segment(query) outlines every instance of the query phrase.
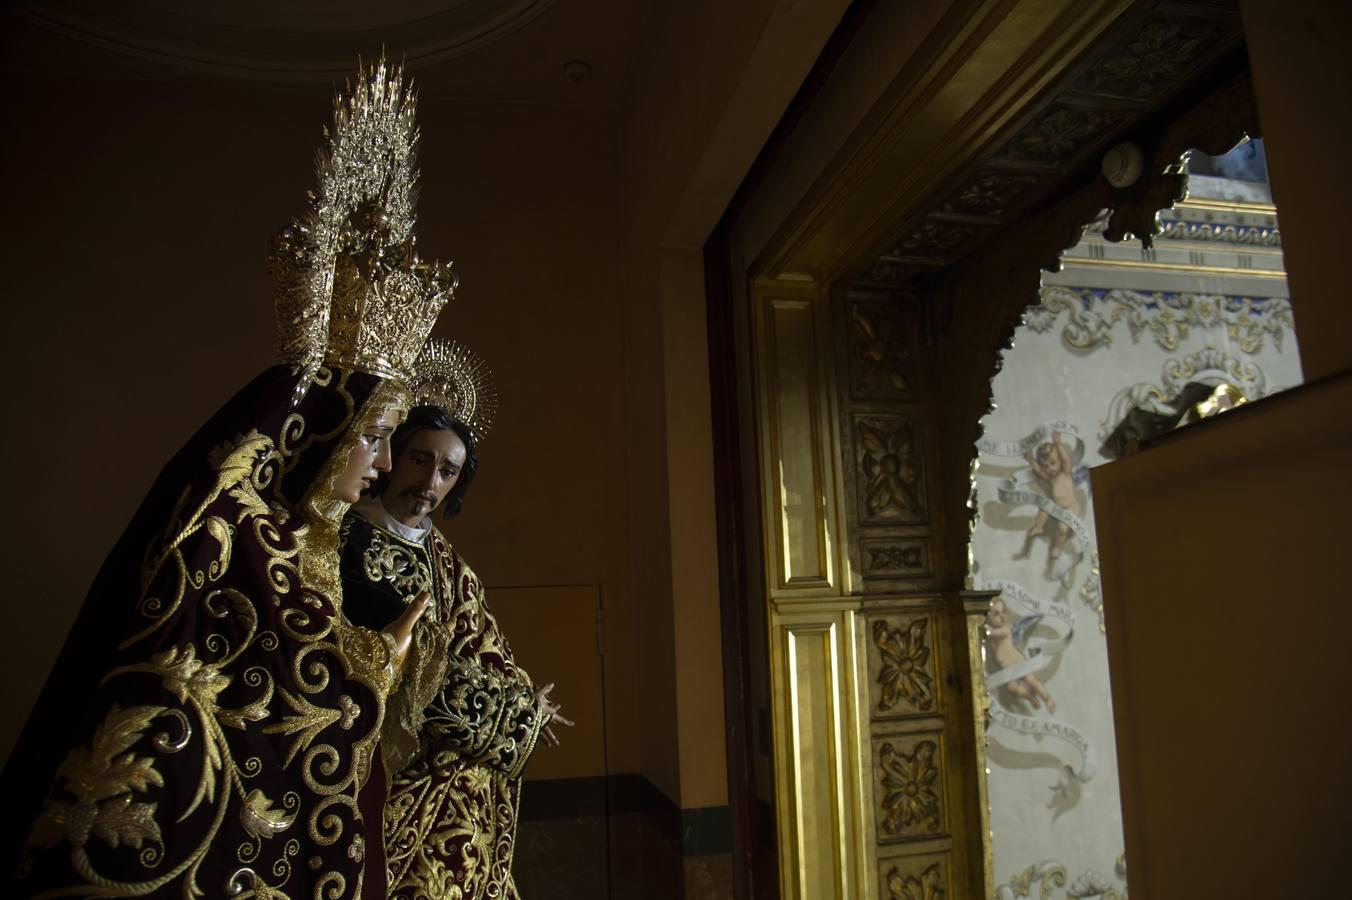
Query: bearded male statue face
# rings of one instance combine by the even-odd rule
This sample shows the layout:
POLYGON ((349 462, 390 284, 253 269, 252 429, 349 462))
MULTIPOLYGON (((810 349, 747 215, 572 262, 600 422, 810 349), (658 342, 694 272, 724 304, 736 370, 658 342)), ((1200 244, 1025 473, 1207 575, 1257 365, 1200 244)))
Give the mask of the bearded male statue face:
POLYGON ((469 428, 438 406, 418 406, 413 409, 391 439, 392 467, 387 475, 382 475, 371 490, 371 495, 378 497, 388 514, 403 525, 417 529, 444 501, 446 518, 456 516, 462 507, 464 495, 472 482, 478 466, 473 435, 469 428))

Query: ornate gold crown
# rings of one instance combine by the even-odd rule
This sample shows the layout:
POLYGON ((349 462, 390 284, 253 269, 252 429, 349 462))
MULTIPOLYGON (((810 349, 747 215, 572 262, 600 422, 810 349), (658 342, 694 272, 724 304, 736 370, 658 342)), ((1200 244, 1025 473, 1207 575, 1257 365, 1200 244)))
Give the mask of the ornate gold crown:
POLYGON ((410 385, 414 395, 414 404, 442 407, 469 427, 476 441, 481 441, 492 423, 497 410, 497 396, 492 374, 484 360, 471 350, 453 341, 433 339, 428 341, 415 366, 414 380, 410 385))
POLYGON ((274 237, 268 259, 274 285, 280 359, 312 372, 325 362, 409 382, 418 353, 458 282, 449 265, 421 260, 415 251, 416 149, 419 136, 415 121, 416 97, 404 84, 401 66, 388 66, 383 58, 369 69, 360 68, 355 83, 336 96, 333 130, 326 129, 317 157, 318 192, 310 192, 307 211, 274 237))

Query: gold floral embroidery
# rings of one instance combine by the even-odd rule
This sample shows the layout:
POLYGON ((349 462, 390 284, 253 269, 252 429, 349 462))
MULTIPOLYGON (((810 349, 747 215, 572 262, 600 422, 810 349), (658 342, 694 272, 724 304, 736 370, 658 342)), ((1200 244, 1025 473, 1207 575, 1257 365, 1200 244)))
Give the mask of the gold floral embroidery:
POLYGON ((387 580, 401 595, 412 597, 424 591, 431 591, 433 587, 431 572, 427 565, 407 548, 378 529, 373 529, 371 541, 362 553, 366 575, 373 581, 387 580))
MULTIPOLYGON (((304 810, 309 846, 330 846, 341 839, 362 858, 356 797, 378 738, 389 665, 383 641, 369 633, 380 646, 365 670, 333 640, 334 621, 323 598, 315 594, 298 567, 303 529, 283 529, 290 513, 263 503, 259 490, 277 476, 278 454, 270 439, 253 432, 212 452, 217 477, 193 512, 184 516, 186 493, 162 538, 148 549, 142 569, 140 610, 149 623, 118 646, 123 653, 179 624, 187 602, 195 603, 194 641, 177 643, 107 673, 103 683, 134 675, 155 677, 165 696, 183 705, 112 706, 86 746, 74 748, 57 770, 53 793, 31 831, 25 856, 68 842, 77 877, 105 893, 134 896, 158 891, 177 879, 186 897, 212 896, 217 888, 200 883, 199 874, 232 809, 245 842, 234 851, 244 865, 228 881, 239 897, 283 898, 301 842, 294 838, 264 854, 265 844, 290 830, 304 810), (227 730, 244 731, 259 726, 262 733, 291 736, 285 766, 303 756, 298 775, 311 792, 308 810, 300 794, 289 791, 278 801, 246 783, 264 770, 260 757, 237 760, 227 730), (231 587, 208 589, 230 568, 243 534, 255 544, 274 596, 252 598, 231 587), (197 753, 198 779, 185 804, 167 808, 156 792, 166 787, 166 769, 157 765, 155 754, 197 753), (364 722, 367 730, 343 750, 319 738, 327 726, 354 730, 366 704, 345 693, 329 700, 330 684, 341 677, 371 686, 380 705, 364 722), (83 849, 92 840, 137 852, 131 863, 146 869, 146 880, 119 881, 98 870, 107 854, 91 855, 83 849), (167 860, 163 829, 187 820, 205 804, 212 812, 191 843, 167 860), (281 635, 300 648, 266 663, 238 664, 247 651, 264 659, 281 649, 281 635), (206 512, 223 495, 236 503, 228 518, 206 512), (259 631, 260 609, 269 601, 276 625, 259 631), (284 667, 289 672, 290 690, 276 683, 284 667), (341 802, 351 812, 340 817, 327 810, 341 802), (171 724, 157 733, 150 728, 157 717, 171 724), (273 884, 261 879, 260 870, 280 880, 273 884), (232 706, 220 705, 228 691, 232 706)), ((315 873, 316 891, 336 898, 362 882, 335 870, 315 873)))
POLYGON ((444 682, 429 705, 420 731, 421 747, 413 762, 394 774, 385 814, 385 843, 390 875, 390 896, 396 900, 442 897, 460 900, 517 896, 510 872, 521 787, 519 777, 545 721, 526 674, 517 667, 487 607, 477 578, 434 529, 427 542, 440 603, 439 616, 454 637, 444 682))
POLYGON ((146 705, 122 709, 115 705, 94 733, 90 747, 72 749, 57 771, 57 777, 76 799, 74 803, 59 799, 52 800, 36 823, 30 838, 30 845, 50 848, 64 839, 82 849, 93 834, 114 848, 124 844, 138 850, 147 842, 163 846, 162 836, 155 818, 156 804, 134 801, 133 794, 146 792, 149 786, 163 786, 164 781, 152 758, 128 752, 156 717, 168 712, 165 707, 146 705))

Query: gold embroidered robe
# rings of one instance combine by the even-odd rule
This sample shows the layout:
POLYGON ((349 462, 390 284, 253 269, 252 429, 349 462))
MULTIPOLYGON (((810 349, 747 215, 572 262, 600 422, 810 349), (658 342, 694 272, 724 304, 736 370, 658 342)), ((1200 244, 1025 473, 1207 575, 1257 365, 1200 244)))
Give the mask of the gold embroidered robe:
POLYGON ((378 749, 384 705, 394 674, 385 640, 344 620, 338 588, 338 530, 346 504, 334 500, 332 486, 361 434, 384 410, 406 404, 406 389, 367 374, 323 367, 298 402, 298 371, 277 365, 242 390, 169 462, 99 573, 0 781, 0 805, 4 808, 0 897, 56 896, 298 898, 368 898, 385 893, 379 825, 361 810, 378 749))
POLYGON ((547 721, 527 673, 519 668, 486 602, 479 579, 434 527, 421 542, 409 541, 353 513, 343 525, 343 569, 345 609, 355 622, 374 628, 398 615, 404 603, 426 589, 436 597, 435 611, 418 624, 400 687, 391 698, 382 735, 382 753, 391 788, 385 809, 385 841, 391 898, 402 900, 471 900, 518 897, 511 870, 523 770, 547 721))

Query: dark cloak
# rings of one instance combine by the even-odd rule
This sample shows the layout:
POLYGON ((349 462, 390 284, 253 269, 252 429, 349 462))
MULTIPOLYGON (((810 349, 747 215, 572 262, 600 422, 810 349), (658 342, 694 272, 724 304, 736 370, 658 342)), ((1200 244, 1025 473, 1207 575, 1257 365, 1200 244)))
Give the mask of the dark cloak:
POLYGON ((0 803, 5 811, 2 895, 166 896, 249 897, 352 897, 384 894, 379 821, 364 821, 358 796, 363 784, 384 782, 375 749, 392 671, 383 639, 344 620, 337 577, 337 525, 347 505, 331 501, 332 480, 362 430, 392 402, 402 402, 403 387, 364 373, 324 367, 294 406, 300 375, 289 366, 266 369, 217 412, 167 464, 98 573, 0 780, 0 803))

